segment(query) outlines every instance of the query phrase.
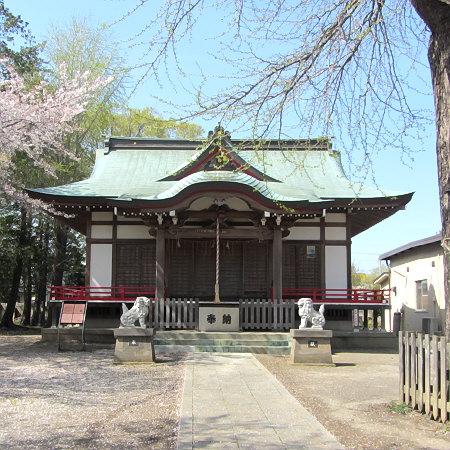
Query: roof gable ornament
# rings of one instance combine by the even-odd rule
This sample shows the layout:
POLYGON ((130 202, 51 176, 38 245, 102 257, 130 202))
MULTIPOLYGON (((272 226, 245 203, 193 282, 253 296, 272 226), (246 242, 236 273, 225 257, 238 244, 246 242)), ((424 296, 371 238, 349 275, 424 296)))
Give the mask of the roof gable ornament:
POLYGON ((230 132, 225 130, 221 125, 220 122, 219 123, 214 129, 214 131, 211 131, 211 129, 208 133, 208 139, 212 140, 212 139, 216 138, 225 137, 231 138, 230 132))
POLYGON ((214 171, 241 172, 251 176, 259 181, 267 181, 278 182, 280 181, 268 175, 246 160, 233 146, 230 132, 225 130, 220 123, 214 128, 214 131, 209 131, 207 141, 203 148, 193 156, 193 158, 174 172, 158 181, 178 181, 196 172, 210 172, 214 171))

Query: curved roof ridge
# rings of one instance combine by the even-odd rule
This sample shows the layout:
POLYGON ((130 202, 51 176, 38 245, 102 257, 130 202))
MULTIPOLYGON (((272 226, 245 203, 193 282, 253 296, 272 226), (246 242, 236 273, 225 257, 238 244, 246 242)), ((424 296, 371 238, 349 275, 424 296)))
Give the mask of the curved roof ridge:
POLYGON ((198 171, 200 172, 195 172, 177 181, 170 188, 151 197, 143 198, 148 200, 153 199, 158 200, 173 197, 181 192, 188 187, 194 184, 220 181, 221 182, 236 183, 245 185, 250 187, 268 199, 275 201, 290 201, 309 200, 306 198, 293 197, 275 193, 262 181, 258 180, 250 175, 241 172, 221 171, 198 171))

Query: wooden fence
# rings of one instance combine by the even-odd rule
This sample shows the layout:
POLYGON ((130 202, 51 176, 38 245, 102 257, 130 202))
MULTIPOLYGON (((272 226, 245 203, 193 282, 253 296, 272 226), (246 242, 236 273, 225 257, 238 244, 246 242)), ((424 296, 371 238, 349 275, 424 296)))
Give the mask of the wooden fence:
POLYGON ((448 355, 447 343, 445 337, 411 332, 399 332, 400 381, 400 400, 409 406, 427 414, 435 420, 446 422, 450 411, 449 394, 449 375, 447 353, 448 355))
POLYGON ((149 312, 149 326, 152 327, 162 329, 196 329, 198 326, 198 300, 194 299, 160 299, 152 303, 149 312))
MULTIPOLYGON (((288 330, 295 327, 295 322, 297 311, 295 300, 256 300, 239 300, 240 316, 240 328, 243 330, 288 330)), ((198 328, 198 316, 199 300, 195 299, 163 299, 152 302, 149 311, 149 326, 161 329, 194 329, 198 328)))
POLYGON ((242 330, 268 329, 273 330, 287 330, 295 327, 296 309, 296 304, 294 299, 289 300, 240 300, 240 321, 242 330))

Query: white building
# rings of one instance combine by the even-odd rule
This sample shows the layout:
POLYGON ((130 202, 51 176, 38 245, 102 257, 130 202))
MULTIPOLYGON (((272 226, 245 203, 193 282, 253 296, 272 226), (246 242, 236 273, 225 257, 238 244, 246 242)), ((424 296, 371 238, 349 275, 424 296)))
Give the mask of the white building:
POLYGON ((382 284, 388 280, 389 286, 391 290, 391 305, 390 316, 386 322, 386 326, 395 332, 394 317, 400 318, 399 328, 405 331, 430 332, 443 330, 445 325, 445 305, 444 282, 443 251, 441 244, 441 234, 434 236, 412 242, 393 250, 380 255, 379 259, 385 261, 389 268, 389 277, 382 275, 375 281, 382 284))

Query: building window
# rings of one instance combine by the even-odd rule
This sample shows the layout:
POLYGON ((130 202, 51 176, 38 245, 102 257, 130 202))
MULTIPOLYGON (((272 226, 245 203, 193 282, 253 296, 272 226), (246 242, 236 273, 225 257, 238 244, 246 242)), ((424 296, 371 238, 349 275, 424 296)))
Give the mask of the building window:
POLYGON ((427 280, 418 280, 420 281, 416 281, 416 308, 419 310, 428 310, 428 287, 427 280))

